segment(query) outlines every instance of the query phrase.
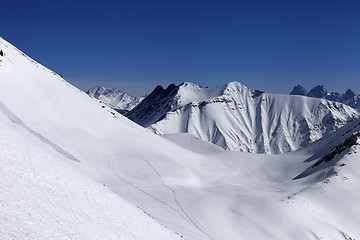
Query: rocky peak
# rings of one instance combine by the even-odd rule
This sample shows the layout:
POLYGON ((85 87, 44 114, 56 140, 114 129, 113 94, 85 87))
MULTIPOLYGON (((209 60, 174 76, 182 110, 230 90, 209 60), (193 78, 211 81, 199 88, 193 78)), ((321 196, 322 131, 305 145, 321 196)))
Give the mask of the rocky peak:
POLYGON ((297 95, 306 96, 307 92, 305 88, 299 85, 298 85, 294 87, 290 94, 291 95, 297 95))
POLYGON ((340 99, 340 94, 337 92, 331 92, 330 94, 326 96, 326 99, 332 101, 339 101, 340 99))
POLYGON ((310 90, 307 94, 308 97, 319 98, 325 98, 328 94, 327 90, 324 85, 317 85, 317 86, 310 90))
POLYGON ((344 101, 348 101, 353 98, 355 97, 355 93, 350 89, 349 89, 341 96, 341 100, 344 101))

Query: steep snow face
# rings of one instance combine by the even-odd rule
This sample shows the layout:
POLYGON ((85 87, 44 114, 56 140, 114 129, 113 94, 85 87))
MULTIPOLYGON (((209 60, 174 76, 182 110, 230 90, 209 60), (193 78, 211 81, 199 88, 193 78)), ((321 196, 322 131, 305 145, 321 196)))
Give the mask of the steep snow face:
POLYGON ((307 177, 313 179, 313 181, 324 180, 330 176, 337 176, 340 169, 338 166, 343 167, 346 165, 346 160, 343 160, 349 158, 349 155, 356 155, 355 159, 359 156, 360 144, 360 118, 347 124, 332 134, 310 145, 307 149, 307 151, 316 153, 306 160, 304 161, 312 164, 303 172, 293 179, 299 179, 307 177))
POLYGON ((102 87, 94 87, 90 89, 86 92, 88 95, 92 97, 100 100, 115 110, 116 110, 121 113, 124 113, 132 109, 141 102, 144 98, 145 97, 137 97, 131 96, 124 92, 116 88, 105 87, 101 86, 102 87))
MULTIPOLYGON (((252 90, 236 82, 231 83, 211 89, 204 88, 191 84, 186 83, 178 87, 177 92, 171 96, 161 105, 168 106, 160 113, 161 117, 151 119, 145 127, 154 122, 150 127, 154 131, 159 134, 184 133, 190 133, 196 137, 213 143, 225 149, 255 153, 267 153, 274 154, 294 151, 307 145, 334 131, 359 115, 357 111, 345 105, 320 99, 307 98, 305 97, 268 94, 258 90, 252 90)), ((141 104, 136 110, 141 112, 141 104)), ((129 118, 136 122, 137 118, 129 118)), ((150 104, 155 105, 156 101, 150 104)))
POLYGON ((174 101, 173 101, 177 93, 178 87, 173 84, 164 89, 160 86, 158 86, 136 107, 131 111, 125 114, 126 117, 139 124, 145 127, 147 127, 159 120, 169 111, 172 109, 172 105, 174 101))
MULTIPOLYGON (((306 171, 325 155, 349 137, 345 130, 336 136, 331 135, 321 144, 291 153, 278 155, 261 155, 222 150, 210 144, 185 134, 165 136, 169 141, 146 130, 81 92, 50 71, 27 58, 3 40, 0 47, 4 52, 0 68, 0 99, 2 106, 0 113, 0 156, 2 181, 0 185, 0 207, 1 239, 103 239, 143 239, 144 233, 148 239, 173 239, 173 234, 154 222, 158 222, 187 239, 196 240, 249 239, 292 239, 296 240, 325 239, 359 239, 360 191, 353 191, 360 188, 359 153, 354 146, 338 155, 339 159, 327 162, 332 166, 320 164, 313 173, 306 171), (136 209, 135 205, 152 217, 153 222, 136 209), (305 172, 304 176, 293 179, 305 172)), ((254 99, 265 95, 260 91, 249 91, 249 95, 254 99)), ((223 86, 224 91, 229 89, 225 98, 231 96, 231 87, 223 86)), ((237 86, 246 93, 248 88, 237 86)))
POLYGON ((157 86, 152 93, 147 96, 144 101, 131 111, 125 115, 130 119, 144 127, 148 127, 158 121, 165 117, 167 112, 172 111, 189 103, 195 101, 204 101, 208 99, 213 98, 220 95, 223 90, 225 86, 220 86, 213 88, 203 88, 198 85, 186 82, 185 82, 177 86, 171 84, 164 90, 161 86, 157 86))

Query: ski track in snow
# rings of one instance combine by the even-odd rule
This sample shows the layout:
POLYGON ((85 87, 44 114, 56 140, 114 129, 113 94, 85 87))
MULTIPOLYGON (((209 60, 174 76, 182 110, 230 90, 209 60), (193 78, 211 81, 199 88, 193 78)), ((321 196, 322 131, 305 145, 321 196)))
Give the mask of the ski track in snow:
POLYGON ((244 218, 248 219, 251 224, 253 224, 254 227, 252 228, 247 232, 246 232, 239 236, 240 239, 247 239, 246 236, 251 234, 252 233, 256 230, 257 231, 262 231, 258 224, 252 219, 243 212, 230 209, 229 210, 236 215, 241 219, 244 218))
POLYGON ((152 164, 147 160, 142 158, 137 158, 143 161, 152 169, 159 179, 162 185, 166 188, 172 192, 174 202, 178 205, 180 211, 170 205, 164 201, 137 186, 121 177, 116 171, 116 169, 110 164, 111 160, 124 158, 127 156, 118 156, 116 157, 112 157, 107 160, 108 164, 109 167, 116 176, 121 180, 143 193, 161 203, 175 212, 190 224, 192 225, 210 239, 215 240, 215 239, 201 228, 198 223, 195 222, 186 212, 178 200, 177 197, 176 191, 165 183, 162 178, 160 174, 152 164))
POLYGON ((277 187, 274 185, 269 184, 264 181, 265 184, 269 186, 278 190, 278 192, 288 193, 287 192, 286 190, 285 190, 287 186, 287 183, 284 182, 279 179, 272 177, 262 166, 262 169, 265 175, 271 180, 275 183, 279 183, 283 185, 284 187, 284 189, 277 187))
POLYGON ((169 186, 165 184, 160 174, 159 173, 154 166, 150 164, 150 162, 145 159, 139 158, 140 159, 146 162, 154 171, 160 180, 163 186, 170 190, 172 192, 173 196, 173 198, 176 203, 179 207, 183 213, 188 219, 192 224, 194 226, 211 239, 215 240, 214 239, 213 237, 212 237, 201 228, 186 212, 180 203, 177 198, 177 195, 174 189, 169 186))
POLYGON ((18 117, 9 109, 4 105, 2 101, 0 101, 0 110, 15 124, 19 125, 31 134, 39 139, 51 147, 56 151, 73 161, 80 162, 80 160, 51 141, 40 134, 36 132, 29 127, 18 117))

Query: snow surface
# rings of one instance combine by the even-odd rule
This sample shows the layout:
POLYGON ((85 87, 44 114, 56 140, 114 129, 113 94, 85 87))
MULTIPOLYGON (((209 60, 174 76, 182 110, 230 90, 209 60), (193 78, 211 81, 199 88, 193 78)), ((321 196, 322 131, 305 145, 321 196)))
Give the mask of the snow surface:
MULTIPOLYGON (((1 177, 0 192, 0 239, 157 239, 182 239, 176 234, 157 223, 141 210, 115 194, 102 184, 79 173, 71 164, 80 165, 81 161, 46 137, 46 131, 42 134, 38 133, 25 123, 0 100, 0 158, 1 164, 0 173, 1 177)), ((45 101, 44 96, 40 93, 50 86, 54 87, 61 86, 54 98, 67 100, 65 96, 60 96, 64 89, 70 89, 80 95, 86 100, 91 99, 68 84, 58 76, 27 58, 22 57, 10 44, 1 39, 0 48, 6 53, 5 57, 1 59, 3 64, 0 68, 1 80, 1 99, 6 103, 10 100, 32 118, 36 119, 46 125, 43 116, 56 118, 49 125, 55 122, 59 123, 70 115, 48 115, 56 112, 47 112, 51 107, 51 102, 45 101), (33 97, 29 96, 31 89, 36 89, 35 93, 40 95, 33 97), (6 86, 14 88, 5 95, 6 86), (16 68, 17 64, 23 67, 16 68), (17 73, 11 74, 10 70, 17 73)), ((55 130, 50 127, 49 132, 55 130)), ((66 108, 72 104, 63 106, 66 108)))
POLYGON ((186 133, 176 133, 174 134, 165 134, 161 136, 164 137, 164 138, 194 152, 204 154, 210 154, 225 150, 220 147, 207 141, 197 138, 190 134, 186 133))
POLYGON ((152 133, 136 124, 73 87, 56 74, 29 59, 2 39, 0 49, 4 51, 0 68, 0 99, 1 103, 0 120, 0 154, 2 182, 0 186, 0 232, 3 239, 93 239, 140 239, 172 239, 176 235, 168 230, 178 233, 180 238, 195 240, 212 239, 296 239, 360 239, 359 217, 360 213, 360 192, 360 175, 359 146, 355 144, 339 154, 332 160, 313 168, 314 164, 360 129, 359 120, 355 120, 337 131, 299 151, 277 155, 253 154, 231 151, 218 150, 211 145, 182 134, 172 142, 152 133), (201 150, 194 152, 194 143, 201 150))
POLYGON ((11 239, 91 239, 155 239, 180 239, 172 232, 156 223, 142 211, 116 195, 103 185, 79 173, 73 168, 66 164, 69 158, 49 144, 25 128, 4 105, 0 104, 0 158, 1 164, 0 173, 1 177, 0 192, 0 239, 4 240, 11 239))

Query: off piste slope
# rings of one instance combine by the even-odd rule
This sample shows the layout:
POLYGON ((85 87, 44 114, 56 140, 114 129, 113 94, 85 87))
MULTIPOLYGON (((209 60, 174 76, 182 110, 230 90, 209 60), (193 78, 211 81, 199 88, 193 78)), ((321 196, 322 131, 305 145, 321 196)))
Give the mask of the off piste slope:
POLYGON ((360 119, 351 122, 325 138, 323 138, 309 146, 306 151, 314 153, 312 156, 304 161, 311 164, 305 171, 295 177, 294 179, 299 179, 312 176, 313 181, 323 180, 332 176, 337 176, 339 169, 347 165, 347 159, 358 159, 359 155, 358 152, 360 148, 360 119), (349 155, 354 155, 354 157, 349 155))
POLYGON ((148 127, 158 134, 189 133, 198 138, 208 141, 226 149, 255 153, 266 153, 275 154, 293 151, 302 148, 339 128, 359 116, 359 112, 346 105, 321 99, 316 99, 299 96, 268 94, 258 90, 252 90, 237 82, 232 82, 213 88, 203 88, 197 85, 189 83, 184 83, 179 86, 171 85, 166 89, 158 87, 136 107, 125 116, 143 126, 148 127))
POLYGON ((116 88, 107 87, 101 86, 102 87, 97 86, 99 87, 94 87, 88 90, 86 93, 90 96, 94 98, 98 99, 106 104, 115 110, 123 114, 134 108, 137 105, 145 98, 143 97, 135 97, 128 94, 116 88))
POLYGON ((162 226, 133 204, 126 201, 121 197, 108 189, 105 185, 100 183, 100 178, 114 175, 107 165, 109 157, 105 152, 112 156, 112 148, 126 147, 126 142, 132 138, 121 136, 123 143, 115 140, 110 144, 100 144, 110 141, 113 136, 134 132, 140 128, 126 119, 119 120, 115 116, 121 116, 108 107, 104 107, 84 93, 70 85, 57 74, 35 62, 6 41, 0 38, 0 49, 4 53, 0 58, 0 137, 1 146, 0 155, 1 168, 0 201, 0 238, 5 240, 10 239, 147 239, 181 239, 180 236, 162 226), (115 132, 106 128, 108 123, 115 132), (109 169, 107 173, 103 168, 109 169), (78 172, 82 170, 85 175, 78 172))
MULTIPOLYGON (((321 165, 313 173, 308 170, 323 157, 319 152, 327 153, 337 146, 337 142, 307 148, 291 153, 278 155, 252 154, 230 151, 225 151, 185 134, 167 137, 171 142, 141 127, 70 85, 59 76, 19 53, 17 49, 2 40, 0 45, 5 54, 0 65, 0 100, 2 104, 0 113, 1 163, 4 168, 0 191, 1 231, 6 234, 4 239, 37 239, 41 238, 62 239, 66 238, 83 239, 104 232, 107 239, 139 239, 148 231, 150 239, 172 239, 172 234, 139 213, 135 205, 154 220, 186 239, 194 240, 251 239, 356 239, 360 237, 360 231, 358 225, 360 212, 358 191, 360 183, 358 154, 355 146, 335 156, 341 159, 321 165), (69 232, 73 235, 46 234, 50 232, 69 232), (128 232, 121 238, 114 231, 128 232), (50 220, 39 226, 40 219, 50 220), (64 224, 63 218, 69 220, 69 224, 64 224), (9 221, 4 229, 3 220, 9 221), (181 142, 180 147, 172 142, 181 142)), ((348 135, 341 133, 339 139, 347 139, 348 135)))
MULTIPOLYGON (((39 64, 1 38, 0 48, 5 54, 1 57, 0 76, 0 99, 4 117, 10 119, 12 125, 20 127, 24 133, 32 136, 37 141, 41 143, 41 147, 61 156, 61 160, 66 164, 119 195, 120 201, 124 198, 129 202, 138 207, 154 221, 153 229, 157 229, 159 238, 166 236, 172 237, 165 228, 163 233, 158 223, 188 239, 213 239, 210 234, 217 235, 218 240, 224 235, 235 236, 238 232, 232 225, 225 228, 234 229, 228 233, 220 227, 213 233, 211 229, 218 223, 207 224, 201 213, 206 209, 195 210, 192 205, 193 197, 201 197, 202 190, 199 195, 194 195, 201 187, 200 180, 190 168, 201 169, 205 162, 200 155, 174 144, 134 123, 115 111, 72 86, 57 74, 39 64), (203 220, 206 226, 200 225, 203 220)), ((87 218, 87 211, 78 210, 70 213, 69 218, 83 220, 81 212, 86 212, 83 217, 87 218)), ((51 198, 45 198, 55 211, 63 206, 58 204, 62 199, 53 202, 51 198)), ((27 209, 27 205, 20 199, 14 201, 21 213, 27 209)), ((82 208, 81 201, 71 194, 74 191, 64 189, 65 195, 79 202, 79 208, 82 208)), ((16 239, 22 239, 22 234, 15 229, 10 235, 16 239)), ((49 225, 49 231, 55 231, 62 226, 60 221, 59 225, 49 225)), ((43 236, 39 229, 30 227, 36 236, 43 236)), ((135 239, 143 233, 151 223, 145 223, 140 235, 134 234, 135 239)), ((43 200, 41 198, 29 204, 39 206, 43 200)), ((113 232, 111 227, 108 235, 116 239, 118 234, 113 232)), ((110 218, 103 215, 96 215, 99 211, 95 213, 95 219, 110 218)), ((47 212, 43 212, 37 217, 47 219, 47 212)), ((129 227, 129 233, 142 223, 140 219, 134 228, 129 227)), ((57 192, 57 184, 52 187, 46 190, 57 192)), ((16 215, 11 213, 0 217, 15 217, 23 214, 16 215)), ((73 234, 80 235, 84 232, 74 229, 73 234)), ((153 232, 149 229, 149 236, 156 238, 153 232)), ((10 179, 15 181, 21 172, 10 179)), ((34 169, 41 171, 46 175, 46 169, 34 169)), ((21 196, 25 200, 31 193, 21 196)), ((96 233, 88 227, 89 233, 96 233)), ((9 208, 5 207, 3 214, 9 208)), ((74 185, 78 184, 74 178, 74 185)), ((30 225, 35 221, 30 220, 30 225)), ((127 226, 127 221, 122 223, 127 226)), ((55 172, 58 167, 54 166, 55 172)), ((33 148, 29 146, 24 149, 33 148)))
POLYGON ((0 193, 0 239, 4 240, 17 239, 15 240, 28 239, 40 240, 51 239, 113 239, 146 240, 151 239, 155 240, 182 239, 175 234, 155 222, 142 211, 112 192, 103 185, 81 174, 72 167, 66 164, 68 157, 55 149, 37 135, 25 128, 22 122, 5 106, 0 103, 0 161, 1 165, 0 172, 1 176, 0 193))

